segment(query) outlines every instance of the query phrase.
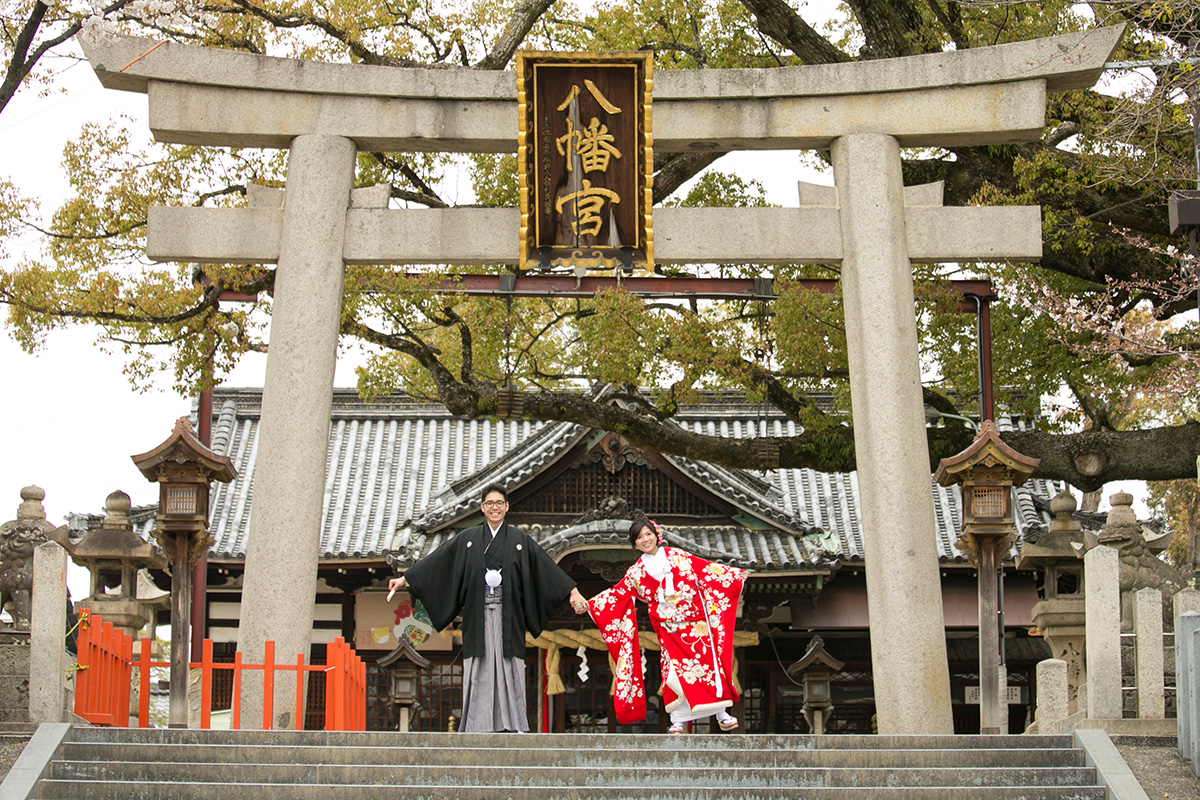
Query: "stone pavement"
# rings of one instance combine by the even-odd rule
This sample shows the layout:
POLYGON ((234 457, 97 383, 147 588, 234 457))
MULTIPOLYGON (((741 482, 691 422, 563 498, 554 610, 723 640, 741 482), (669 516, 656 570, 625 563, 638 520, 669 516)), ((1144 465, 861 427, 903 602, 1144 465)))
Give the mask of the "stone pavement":
POLYGON ((1112 736, 1115 746, 1151 800, 1158 798, 1169 798, 1181 800, 1200 800, 1200 780, 1194 775, 1188 762, 1180 757, 1176 745, 1176 739, 1170 737, 1112 736))
POLYGON ((0 735, 0 781, 4 778, 20 754, 28 740, 26 736, 18 736, 0 735))

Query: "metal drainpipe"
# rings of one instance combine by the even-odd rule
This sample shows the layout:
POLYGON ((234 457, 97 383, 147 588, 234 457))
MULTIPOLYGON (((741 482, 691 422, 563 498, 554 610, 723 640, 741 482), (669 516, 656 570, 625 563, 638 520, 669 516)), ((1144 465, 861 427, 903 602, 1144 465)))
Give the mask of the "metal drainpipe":
MULTIPOLYGON (((981 426, 985 420, 995 420, 994 405, 994 390, 992 378, 992 342, 990 318, 990 301, 994 295, 984 295, 968 294, 976 302, 977 320, 977 341, 981 426)), ((1006 666, 1004 582, 1003 558, 1000 558, 996 566, 998 573, 997 587, 998 595, 998 614, 1000 665, 1006 666)))
MULTIPOLYGON (((203 659, 203 643, 206 621, 206 597, 207 551, 204 551, 193 568, 193 577, 191 611, 190 659, 195 663, 203 659)), ((206 388, 199 394, 197 415, 198 419, 197 432, 200 443, 207 448, 211 448, 212 388, 206 388)), ((205 361, 205 386, 211 380, 212 368, 211 356, 205 361)))

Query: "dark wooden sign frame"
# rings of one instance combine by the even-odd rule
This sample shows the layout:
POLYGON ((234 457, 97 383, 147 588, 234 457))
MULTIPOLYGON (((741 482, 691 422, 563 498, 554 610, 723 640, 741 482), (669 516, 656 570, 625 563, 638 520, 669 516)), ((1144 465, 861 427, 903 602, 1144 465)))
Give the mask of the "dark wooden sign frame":
POLYGON ((521 51, 516 60, 519 115, 518 156, 520 183, 520 266, 522 270, 560 267, 649 269, 653 266, 651 105, 653 53, 562 53, 521 51))

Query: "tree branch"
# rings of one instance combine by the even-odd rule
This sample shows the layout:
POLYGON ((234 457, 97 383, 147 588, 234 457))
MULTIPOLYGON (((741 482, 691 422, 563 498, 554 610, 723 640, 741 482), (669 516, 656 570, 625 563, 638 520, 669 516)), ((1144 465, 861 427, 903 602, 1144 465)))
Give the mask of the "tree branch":
POLYGON ((804 21, 793 9, 786 0, 741 0, 742 4, 755 18, 759 30, 789 49, 803 64, 817 64, 844 62, 854 60, 834 46, 804 21))
POLYGON ((504 69, 536 21, 554 4, 555 0, 523 0, 516 5, 504 30, 492 46, 491 50, 485 57, 475 64, 474 68, 484 70, 499 70, 504 69))

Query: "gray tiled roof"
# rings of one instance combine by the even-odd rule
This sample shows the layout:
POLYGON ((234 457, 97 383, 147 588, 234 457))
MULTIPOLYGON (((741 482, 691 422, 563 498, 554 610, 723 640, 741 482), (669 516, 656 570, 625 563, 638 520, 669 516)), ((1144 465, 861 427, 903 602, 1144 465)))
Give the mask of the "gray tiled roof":
MULTIPOLYGON (((810 568, 814 565, 838 560, 837 554, 827 551, 815 538, 777 530, 751 530, 741 526, 726 525, 722 526, 670 526, 663 531, 667 542, 707 559, 760 571, 783 571, 810 568)), ((554 559, 570 551, 601 548, 630 550, 628 532, 631 519, 601 519, 564 527, 537 524, 522 526, 554 559)), ((415 533, 410 540, 410 547, 397 553, 389 561, 400 566, 410 565, 434 550, 456 531, 445 530, 433 534, 415 533)))
MULTIPOLYGON (((328 470, 320 545, 323 557, 381 559, 390 551, 404 564, 437 546, 451 530, 446 527, 475 512, 479 488, 496 479, 518 487, 562 456, 591 432, 579 425, 518 420, 470 420, 453 416, 442 405, 396 396, 365 404, 349 389, 336 391, 329 438, 328 470)), ((681 471, 762 523, 763 531, 737 527, 677 529, 671 532, 681 545, 716 558, 760 569, 787 570, 822 558, 863 559, 863 533, 858 513, 857 473, 826 474, 804 469, 780 469, 753 473, 670 456, 681 471)), ((260 389, 218 389, 214 394, 213 449, 231 459, 239 474, 231 485, 216 485, 212 501, 213 558, 243 559, 249 523, 261 400, 260 389)), ((691 431, 732 436, 797 434, 796 423, 744 402, 720 402, 683 410, 676 421, 691 431)), ((529 532, 550 548, 564 551, 583 545, 627 544, 623 532, 606 531, 602 524, 590 523, 567 528, 534 527, 529 532)), ((965 558, 954 546, 960 520, 958 489, 934 486, 937 549, 942 560, 955 561, 965 558)), ((1039 507, 1027 487, 1017 491, 1018 529, 1050 522, 1045 501, 1058 489, 1034 480, 1032 489, 1044 498, 1039 507)))

